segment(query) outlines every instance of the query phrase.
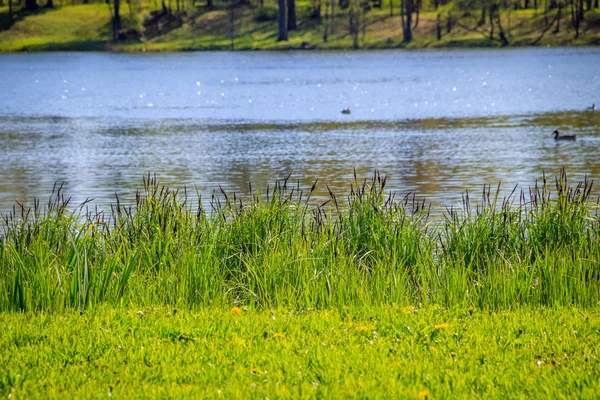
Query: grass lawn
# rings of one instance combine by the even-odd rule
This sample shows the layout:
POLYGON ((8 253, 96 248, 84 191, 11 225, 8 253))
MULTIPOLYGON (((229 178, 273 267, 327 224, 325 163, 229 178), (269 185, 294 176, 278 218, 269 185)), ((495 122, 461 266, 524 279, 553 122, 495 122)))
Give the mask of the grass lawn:
POLYGON ((421 202, 395 198, 384 191, 386 179, 375 172, 372 179, 356 180, 344 204, 331 192, 330 208, 309 201, 313 187, 304 191, 284 179, 271 188, 268 195, 241 199, 222 193, 210 215, 186 205, 187 196, 163 187, 149 175, 132 208, 114 205, 110 218, 103 214, 72 214, 59 189, 46 209, 38 205, 4 214, 0 233, 0 398, 221 398, 595 398, 600 392, 600 365, 597 358, 600 341, 600 217, 590 181, 570 186, 564 173, 551 185, 545 180, 514 202, 506 200, 501 205, 488 187, 480 200, 465 200, 463 212, 447 211, 439 220, 430 220, 430 210, 421 202))
POLYGON ((596 398, 600 390, 600 363, 598 359, 600 338, 600 315, 596 309, 581 311, 573 307, 557 308, 523 308, 511 311, 492 312, 476 309, 447 309, 437 306, 419 307, 391 306, 355 309, 345 307, 320 311, 275 309, 265 310, 208 307, 193 311, 165 306, 138 309, 130 307, 100 308, 84 312, 0 314, 0 397, 11 398, 154 398, 469 398, 596 398))

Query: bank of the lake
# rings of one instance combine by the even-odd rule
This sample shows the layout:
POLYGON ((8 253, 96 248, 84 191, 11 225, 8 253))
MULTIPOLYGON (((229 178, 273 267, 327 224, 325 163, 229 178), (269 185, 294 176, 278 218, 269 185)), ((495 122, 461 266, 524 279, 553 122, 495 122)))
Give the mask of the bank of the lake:
POLYGON ((479 25, 472 15, 457 11, 449 4, 436 10, 425 8, 419 15, 418 22, 413 30, 413 41, 404 43, 400 15, 396 4, 390 12, 389 2, 383 2, 381 9, 373 8, 361 17, 360 31, 353 39, 348 11, 337 8, 333 17, 311 18, 310 2, 298 1, 298 28, 289 32, 289 41, 278 41, 277 5, 266 2, 264 7, 244 5, 236 7, 233 13, 233 19, 227 4, 217 3, 213 9, 202 4, 191 6, 175 15, 156 14, 154 3, 142 1, 134 8, 123 12, 123 34, 120 42, 113 40, 111 29, 111 11, 105 3, 74 5, 66 4, 50 9, 44 8, 31 12, 17 10, 11 22, 7 5, 0 6, 0 51, 46 51, 85 50, 126 52, 149 51, 215 50, 269 50, 304 49, 336 50, 357 48, 366 49, 405 48, 413 49, 430 48, 448 48, 540 46, 594 46, 600 44, 600 10, 593 8, 585 13, 578 38, 567 9, 563 10, 562 23, 557 30, 557 10, 545 11, 541 9, 509 10, 502 13, 502 26, 506 43, 499 39, 498 28, 488 23, 479 25))

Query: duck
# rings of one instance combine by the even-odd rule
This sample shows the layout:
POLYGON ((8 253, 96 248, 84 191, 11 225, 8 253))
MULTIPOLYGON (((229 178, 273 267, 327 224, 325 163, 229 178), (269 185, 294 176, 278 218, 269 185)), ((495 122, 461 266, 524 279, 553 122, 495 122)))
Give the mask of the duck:
POLYGON ((587 110, 594 111, 595 109, 595 103, 593 103, 592 106, 588 107, 587 110))
POLYGON ((340 112, 343 114, 351 114, 351 109, 352 108, 348 107, 344 109, 340 112))
POLYGON ((557 140, 576 140, 577 136, 576 134, 571 135, 565 134, 560 134, 558 130, 556 130, 552 133, 554 134, 554 139, 557 140))

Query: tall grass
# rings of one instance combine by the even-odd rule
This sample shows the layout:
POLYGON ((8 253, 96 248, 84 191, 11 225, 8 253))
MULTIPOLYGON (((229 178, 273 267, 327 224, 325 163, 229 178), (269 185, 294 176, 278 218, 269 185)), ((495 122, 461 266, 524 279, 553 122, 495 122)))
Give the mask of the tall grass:
POLYGON ((137 194, 135 205, 126 207, 117 200, 108 212, 89 211, 87 201, 72 212, 60 186, 56 187, 47 206, 36 201, 31 208, 20 205, 4 216, 0 250, 0 311, 82 309, 101 304, 169 304, 185 307, 212 304, 241 304, 267 308, 276 307, 317 308, 390 304, 461 304, 494 309, 533 305, 598 305, 600 290, 600 221, 597 202, 591 200, 592 183, 586 180, 572 187, 563 171, 551 185, 546 178, 528 190, 500 199, 499 191, 486 186, 477 202, 466 192, 461 209, 451 208, 434 218, 428 205, 412 196, 399 199, 385 190, 386 179, 378 174, 360 181, 356 176, 346 200, 342 201, 330 190, 328 202, 320 203, 311 198, 316 184, 305 191, 286 178, 264 193, 253 193, 243 198, 222 192, 212 194, 211 210, 190 206, 189 195, 160 186, 155 177, 144 177, 144 191, 137 194))

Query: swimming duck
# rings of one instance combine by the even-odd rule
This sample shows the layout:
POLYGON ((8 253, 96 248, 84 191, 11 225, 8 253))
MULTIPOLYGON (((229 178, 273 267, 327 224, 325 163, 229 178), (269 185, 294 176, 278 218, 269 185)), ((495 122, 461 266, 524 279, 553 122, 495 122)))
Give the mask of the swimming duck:
POLYGON ((351 114, 351 109, 352 108, 348 107, 344 109, 340 112, 343 114, 351 114))
POLYGON ((558 130, 556 130, 552 133, 554 133, 554 139, 557 140, 576 140, 577 135, 576 134, 570 135, 564 134, 560 134, 558 130))

